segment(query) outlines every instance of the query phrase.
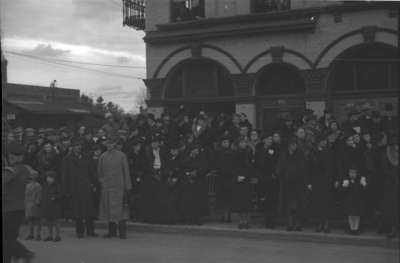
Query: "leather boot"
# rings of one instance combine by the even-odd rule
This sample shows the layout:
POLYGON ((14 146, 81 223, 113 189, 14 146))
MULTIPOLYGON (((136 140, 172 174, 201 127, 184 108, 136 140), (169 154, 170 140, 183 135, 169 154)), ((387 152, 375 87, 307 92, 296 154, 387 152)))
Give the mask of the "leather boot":
POLYGON ((117 227, 116 223, 112 222, 109 222, 108 229, 108 234, 105 235, 104 238, 109 238, 116 237, 117 235, 117 227))

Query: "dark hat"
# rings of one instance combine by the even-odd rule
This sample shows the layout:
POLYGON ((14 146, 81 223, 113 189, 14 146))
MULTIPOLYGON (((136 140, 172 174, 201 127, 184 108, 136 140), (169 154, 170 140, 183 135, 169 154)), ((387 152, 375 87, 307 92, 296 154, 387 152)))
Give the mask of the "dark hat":
POLYGON ((372 111, 371 116, 373 118, 377 118, 381 117, 381 116, 380 112, 376 111, 372 111))
POLYGON ((179 149, 183 146, 182 145, 179 141, 174 141, 176 142, 171 142, 169 145, 170 149, 179 149))
POLYGON ((74 138, 71 140, 71 144, 72 146, 81 145, 83 144, 83 139, 81 138, 74 138))
POLYGON ((107 137, 106 140, 107 143, 117 143, 118 139, 119 139, 118 137, 114 135, 111 135, 107 137))
POLYGON ((288 141, 287 146, 288 144, 288 146, 293 144, 297 144, 297 138, 295 137, 291 137, 288 141))
POLYGON ((17 142, 13 141, 7 145, 7 152, 10 154, 19 155, 23 155, 25 153, 25 149, 23 145, 17 142))
POLYGON ((156 133, 152 135, 151 138, 151 142, 153 142, 158 141, 158 142, 162 141, 162 137, 161 134, 157 133, 156 133))

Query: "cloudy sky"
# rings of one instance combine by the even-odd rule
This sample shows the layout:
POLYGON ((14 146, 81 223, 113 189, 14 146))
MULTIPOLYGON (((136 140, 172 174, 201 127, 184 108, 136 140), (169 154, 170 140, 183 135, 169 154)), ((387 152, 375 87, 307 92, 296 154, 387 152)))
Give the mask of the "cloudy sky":
POLYGON ((108 101, 113 101, 128 111, 136 109, 138 99, 145 93, 144 83, 139 78, 145 78, 145 46, 143 40, 144 32, 122 26, 122 0, 0 0, 1 20, 1 43, 3 52, 8 51, 5 55, 8 61, 8 82, 48 86, 53 79, 57 80, 57 87, 80 89, 84 93, 95 98, 101 95, 108 101), (82 64, 73 64, 67 61, 112 65, 117 67, 107 67, 82 64), (25 56, 19 56, 14 54, 21 54, 25 56))

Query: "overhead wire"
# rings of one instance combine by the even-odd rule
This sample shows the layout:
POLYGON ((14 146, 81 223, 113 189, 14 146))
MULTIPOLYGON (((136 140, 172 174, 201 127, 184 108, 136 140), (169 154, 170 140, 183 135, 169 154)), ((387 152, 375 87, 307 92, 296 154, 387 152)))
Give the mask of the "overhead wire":
MULTIPOLYGON (((104 64, 87 62, 77 61, 60 59, 50 58, 46 57, 45 59, 51 60, 57 62, 68 63, 85 65, 94 66, 110 67, 119 68, 125 68, 140 69, 144 69, 147 67, 143 66, 132 66, 120 65, 104 64)), ((41 59, 41 57, 33 55, 25 54, 17 52, 9 51, 4 51, 2 52, 16 55, 27 56, 34 58, 38 58, 41 59)))
POLYGON ((71 68, 89 71, 108 75, 117 77, 133 79, 138 80, 142 80, 145 78, 135 76, 131 76, 117 73, 103 71, 95 69, 82 67, 74 65, 67 64, 59 62, 51 61, 51 60, 23 54, 12 52, 11 54, 8 50, 3 52, 8 53, 12 55, 41 61, 47 63, 58 65, 71 68))

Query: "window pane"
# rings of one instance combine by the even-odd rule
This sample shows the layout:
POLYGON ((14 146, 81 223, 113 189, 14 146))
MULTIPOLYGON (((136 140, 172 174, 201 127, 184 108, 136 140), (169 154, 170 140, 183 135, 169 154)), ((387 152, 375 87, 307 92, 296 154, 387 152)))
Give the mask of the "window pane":
POLYGON ((388 71, 388 64, 384 62, 361 62, 356 64, 357 72, 357 90, 369 90, 388 89, 388 80, 389 76, 388 71))

